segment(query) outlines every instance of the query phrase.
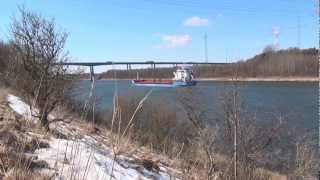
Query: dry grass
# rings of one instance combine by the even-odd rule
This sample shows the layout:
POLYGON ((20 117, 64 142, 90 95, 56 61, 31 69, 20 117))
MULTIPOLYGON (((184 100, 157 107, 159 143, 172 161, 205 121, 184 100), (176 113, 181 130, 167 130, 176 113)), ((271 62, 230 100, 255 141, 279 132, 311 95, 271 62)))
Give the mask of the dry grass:
POLYGON ((6 97, 10 91, 9 89, 0 89, 0 172, 2 179, 49 179, 46 175, 42 175, 34 171, 34 169, 48 167, 46 162, 37 160, 37 158, 29 154, 40 148, 48 147, 49 145, 38 138, 29 135, 28 132, 31 132, 33 130, 33 126, 20 117, 10 110, 8 106, 6 101, 6 97))
MULTIPOLYGON (((115 153, 114 157, 116 160, 118 155, 126 155, 129 157, 133 155, 139 158, 136 162, 148 162, 145 167, 164 164, 175 169, 180 170, 182 179, 207 179, 208 174, 207 169, 211 169, 208 165, 208 157, 203 145, 208 141, 204 141, 203 136, 196 138, 193 126, 187 121, 178 121, 174 111, 165 105, 165 102, 146 101, 142 109, 137 113, 136 109, 139 105, 139 99, 133 99, 129 97, 119 97, 115 111, 108 115, 103 116, 98 122, 104 122, 108 126, 99 126, 98 130, 92 131, 92 128, 88 127, 88 123, 83 123, 83 130, 87 128, 87 133, 105 137, 96 141, 101 142, 105 142, 107 146, 112 147, 115 153)), ((224 155, 213 153, 214 161, 212 164, 215 172, 210 174, 211 179, 218 178, 220 174, 232 174, 232 168, 230 165, 231 159, 224 155)), ((266 179, 271 176, 266 173, 258 171, 257 172, 251 171, 251 179, 266 179)), ((246 175, 245 168, 242 174, 246 175)), ((77 126, 82 123, 76 122, 77 126)), ((222 175, 220 179, 225 179, 222 175)), ((209 135, 208 140, 212 137, 209 135)), ((231 178, 232 176, 226 178, 231 178)))
MULTIPOLYGON (((159 118, 151 124, 147 124, 142 128, 154 127, 154 130, 146 131, 150 135, 143 145, 138 140, 144 132, 136 128, 146 123, 143 119, 147 117, 152 118, 156 114, 148 114, 149 110, 153 106, 149 105, 144 107, 143 112, 147 114, 139 113, 131 113, 127 119, 120 115, 123 127, 118 132, 119 121, 114 121, 114 132, 111 132, 107 127, 99 126, 95 126, 97 130, 93 131, 88 126, 87 122, 72 121, 70 126, 77 130, 83 130, 82 134, 91 134, 98 138, 97 141, 102 143, 110 147, 114 147, 115 153, 115 161, 118 155, 124 155, 130 157, 134 156, 135 162, 141 166, 152 171, 158 171, 160 165, 177 169, 185 169, 183 175, 179 173, 178 176, 185 179, 205 179, 206 174, 205 167, 206 156, 203 149, 192 146, 182 155, 181 151, 185 151, 187 145, 174 147, 173 145, 180 145, 174 142, 175 135, 171 136, 165 141, 156 144, 160 137, 149 133, 158 133, 157 135, 163 135, 167 136, 169 132, 156 131, 159 126, 168 125, 165 127, 171 128, 177 126, 172 124, 172 120, 168 114, 164 115, 166 109, 155 116, 159 118), (170 151, 168 148, 176 149, 170 151), (162 113, 164 116, 157 116, 162 113), (149 143, 151 139, 153 143, 149 143)), ((0 121, 0 142, 5 148, 1 149, 0 156, 0 172, 5 179, 27 179, 31 177, 34 179, 49 179, 49 175, 43 175, 33 171, 38 168, 46 168, 47 164, 43 161, 37 161, 34 157, 25 155, 24 152, 32 152, 39 148, 45 148, 49 145, 35 137, 25 136, 27 131, 41 131, 33 126, 20 119, 11 112, 3 104, 0 108, 0 116, 7 114, 11 115, 0 121)), ((215 159, 215 164, 219 165, 218 172, 223 172, 224 168, 227 168, 226 157, 218 155, 214 155, 215 159)), ((266 176, 265 173, 258 173, 254 174, 261 179, 266 176)), ((219 179, 219 173, 212 176, 219 179)), ((279 180, 277 176, 269 179, 279 180)))
POLYGON ((16 169, 12 171, 11 171, 5 176, 2 178, 5 180, 31 180, 29 179, 36 180, 48 180, 53 178, 49 175, 41 173, 34 172, 28 171, 30 170, 20 169, 16 169))
MULTIPOLYGON (((180 123, 170 109, 162 104, 154 104, 144 100, 136 102, 125 101, 120 98, 115 117, 112 121, 112 126, 108 128, 103 126, 88 126, 88 122, 77 122, 73 121, 71 127, 77 128, 82 126, 83 133, 95 135, 102 138, 96 140, 114 149, 115 155, 113 160, 117 160, 117 155, 125 155, 138 157, 134 160, 145 168, 157 171, 158 167, 162 165, 183 171, 182 179, 205 179, 206 175, 206 166, 207 157, 204 150, 199 145, 198 139, 193 139, 192 126, 186 126, 187 122, 180 123), (144 103, 143 109, 141 104, 144 103)), ((29 138, 23 137, 27 129, 24 127, 34 128, 15 117, 12 112, 1 112, 2 111, 7 111, 6 105, 0 104, 0 120, 0 134, 1 144, 7 148, 0 152, 0 172, 6 177, 17 177, 23 179, 23 176, 32 177, 33 169, 47 166, 45 162, 41 161, 37 161, 32 157, 25 156, 23 152, 32 152, 38 148, 49 146, 37 138, 29 138), (3 117, 9 113, 13 117, 3 117), (18 165, 12 160, 18 160, 18 165), (15 149, 13 154, 11 149, 15 149)), ((232 174, 230 164, 231 159, 214 153, 214 162, 216 173, 210 177, 219 179, 219 173, 232 174)), ((272 173, 268 173, 264 171, 257 170, 252 173, 252 178, 259 179, 283 180, 284 176, 279 175, 272 173)), ((220 179, 231 178, 233 175, 226 177, 220 176, 220 179)), ((3 103, 6 95, 2 95, 3 103)), ((40 131, 33 128, 32 131, 40 131)), ((242 174, 246 174, 245 169, 242 174)), ((44 176, 44 179, 48 176, 44 176)))
POLYGON ((287 176, 274 172, 269 172, 271 171, 262 170, 269 174, 269 178, 271 178, 268 180, 287 180, 288 179, 287 176))
POLYGON ((2 104, 6 103, 6 98, 9 93, 13 91, 9 90, 11 89, 5 88, 0 87, 0 103, 2 104))

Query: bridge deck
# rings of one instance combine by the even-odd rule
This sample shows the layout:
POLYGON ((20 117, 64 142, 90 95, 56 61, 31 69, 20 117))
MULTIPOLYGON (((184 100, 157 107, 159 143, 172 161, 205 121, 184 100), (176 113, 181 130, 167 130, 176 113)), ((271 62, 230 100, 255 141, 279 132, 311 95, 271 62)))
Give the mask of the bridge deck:
POLYGON ((58 63, 56 64, 63 65, 82 66, 93 66, 112 65, 145 65, 149 64, 154 65, 184 65, 182 64, 189 65, 223 65, 228 63, 222 63, 204 62, 183 62, 179 61, 175 62, 168 62, 170 61, 163 62, 157 61, 159 62, 153 61, 142 61, 124 62, 118 62, 108 61, 106 62, 68 62, 58 63))

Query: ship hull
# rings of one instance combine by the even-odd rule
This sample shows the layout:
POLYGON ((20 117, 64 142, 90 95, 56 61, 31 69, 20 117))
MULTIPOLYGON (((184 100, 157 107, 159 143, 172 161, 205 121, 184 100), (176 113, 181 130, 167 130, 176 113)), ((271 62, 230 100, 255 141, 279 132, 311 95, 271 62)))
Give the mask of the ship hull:
POLYGON ((175 80, 132 80, 132 84, 136 86, 140 86, 155 87, 181 87, 190 86, 194 86, 196 85, 196 81, 189 81, 187 82, 175 80))

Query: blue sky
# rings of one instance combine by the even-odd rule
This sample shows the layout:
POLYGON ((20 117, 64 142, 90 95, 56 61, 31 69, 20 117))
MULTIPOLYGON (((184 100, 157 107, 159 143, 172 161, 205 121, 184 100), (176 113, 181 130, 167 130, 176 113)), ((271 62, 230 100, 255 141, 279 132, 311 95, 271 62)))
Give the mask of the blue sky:
POLYGON ((185 60, 204 61, 204 33, 208 33, 208 55, 210 61, 219 62, 225 62, 227 58, 232 60, 251 57, 260 52, 267 45, 275 43, 275 35, 279 35, 279 48, 285 48, 297 46, 299 37, 298 26, 300 18, 300 48, 317 47, 317 32, 318 26, 316 8, 316 0, 270 0, 266 1, 248 0, 139 0, 90 0, 69 0, 58 0, 54 1, 38 0, 2 0, 0 8, 0 38, 6 40, 10 37, 9 27, 12 17, 18 14, 17 10, 18 5, 23 5, 28 9, 36 11, 47 17, 53 17, 60 28, 66 30, 69 34, 66 47, 74 61, 92 61, 151 60, 185 60))

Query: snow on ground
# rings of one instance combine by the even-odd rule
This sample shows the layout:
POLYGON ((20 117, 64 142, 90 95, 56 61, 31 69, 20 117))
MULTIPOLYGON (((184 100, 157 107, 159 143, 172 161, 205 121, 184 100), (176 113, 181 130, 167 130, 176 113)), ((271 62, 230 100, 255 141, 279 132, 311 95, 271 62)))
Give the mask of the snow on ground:
POLYGON ((32 115, 29 105, 22 101, 19 97, 9 94, 7 97, 7 100, 11 109, 12 109, 17 113, 27 118, 28 120, 32 118, 32 115))
POLYGON ((148 171, 143 168, 140 172, 127 162, 118 163, 123 160, 121 159, 114 160, 112 150, 107 148, 101 148, 97 147, 95 142, 85 137, 85 138, 74 140, 69 140, 52 138, 49 142, 51 148, 45 148, 37 150, 35 153, 38 157, 39 160, 44 160, 48 162, 50 168, 51 168, 57 171, 56 178, 59 179, 94 179, 99 180, 110 179, 112 175, 112 179, 119 179, 123 180, 132 179, 157 179, 162 180, 170 179, 170 176, 163 172, 158 174, 159 173, 148 171))
MULTIPOLYGON (((118 156, 115 161, 112 149, 97 142, 94 138, 85 135, 81 138, 74 136, 67 139, 61 139, 50 137, 49 142, 50 147, 36 150, 34 155, 37 155, 39 160, 45 160, 49 166, 49 171, 55 174, 55 179, 89 179, 87 180, 95 179, 99 180, 110 179, 124 180, 133 179, 153 179, 162 180, 173 179, 169 174, 166 167, 160 167, 160 172, 146 170, 143 166, 127 160, 132 158, 128 157, 118 156)), ((32 118, 29 105, 22 101, 20 98, 13 95, 8 95, 7 99, 11 108, 17 113, 24 116, 29 119, 32 118)), ((59 126, 55 126, 59 131, 68 132, 68 128, 62 124, 59 126)), ((71 134, 68 133, 68 137, 73 135, 71 134)))
MULTIPOLYGON (((7 97, 7 100, 9 104, 9 107, 15 111, 17 113, 23 116, 28 120, 35 120, 35 118, 31 115, 37 115, 38 111, 39 112, 37 108, 33 108, 31 112, 31 108, 28 104, 21 100, 22 99, 18 97, 11 94, 10 93, 7 97)), ((49 114, 49 119, 54 119, 54 116, 50 115, 49 114)))

